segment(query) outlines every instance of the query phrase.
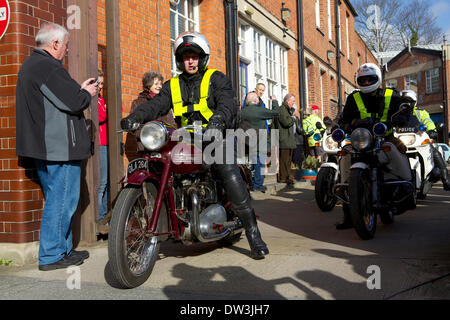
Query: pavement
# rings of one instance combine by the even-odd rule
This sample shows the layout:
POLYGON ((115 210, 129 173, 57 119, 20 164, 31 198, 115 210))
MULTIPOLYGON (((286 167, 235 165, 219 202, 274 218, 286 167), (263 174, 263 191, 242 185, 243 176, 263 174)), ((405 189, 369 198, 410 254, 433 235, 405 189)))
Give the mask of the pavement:
POLYGON ((330 212, 323 213, 317 208, 314 198, 314 187, 311 182, 301 181, 291 188, 274 183, 265 194, 258 192, 252 193, 253 203, 259 219, 258 223, 264 240, 268 245, 270 253, 265 259, 256 261, 249 258, 249 247, 244 235, 233 247, 222 247, 215 243, 197 244, 187 246, 169 241, 162 244, 159 258, 149 279, 140 287, 127 290, 117 289, 111 276, 108 260, 107 240, 76 248, 89 250, 91 256, 78 268, 45 272, 39 271, 36 263, 23 266, 0 266, 0 300, 188 300, 215 300, 219 301, 240 300, 269 301, 282 300, 371 300, 394 299, 404 300, 431 299, 450 299, 450 194, 442 192, 442 185, 436 185, 427 199, 419 203, 417 209, 396 217, 395 223, 391 225, 378 224, 375 238, 369 241, 360 240, 353 229, 342 231, 335 230, 334 224, 342 218, 342 209, 338 206, 330 212))

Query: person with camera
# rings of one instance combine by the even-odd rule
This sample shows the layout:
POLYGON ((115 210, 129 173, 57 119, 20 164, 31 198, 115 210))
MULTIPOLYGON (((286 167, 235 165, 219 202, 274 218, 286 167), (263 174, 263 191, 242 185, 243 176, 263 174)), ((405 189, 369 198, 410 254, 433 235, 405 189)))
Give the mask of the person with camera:
POLYGON ((80 196, 82 160, 88 159, 91 155, 91 140, 89 136, 83 111, 89 107, 92 99, 98 92, 98 86, 94 78, 88 79, 80 86, 63 67, 62 61, 68 51, 69 33, 64 27, 53 23, 43 24, 36 36, 36 47, 22 65, 18 75, 16 98, 16 155, 33 159, 43 191, 45 202, 41 221, 39 255, 39 270, 44 271, 53 270, 81 264, 89 255, 88 251, 73 251, 72 234, 73 216, 77 208, 80 196))
MULTIPOLYGON (((418 119, 420 123, 426 126, 426 131, 431 139, 437 140, 438 134, 436 127, 429 114, 425 109, 419 108, 417 106, 417 94, 412 90, 408 89, 402 91, 401 94, 402 97, 406 102, 411 104, 414 108, 413 115, 418 119)), ((444 190, 450 191, 450 184, 448 171, 445 164, 443 158, 437 149, 433 144, 430 144, 433 156, 433 160, 436 166, 440 169, 441 179, 443 186, 444 190)))
MULTIPOLYGON (((239 106, 235 99, 231 82, 222 72, 208 68, 210 57, 210 44, 202 33, 188 31, 182 34, 175 40, 173 48, 177 67, 182 73, 178 76, 174 77, 165 83, 159 95, 139 106, 132 114, 121 120, 121 127, 125 130, 132 130, 136 125, 150 121, 168 113, 172 108, 176 120, 180 127, 191 125, 195 122, 201 122, 206 128, 203 139, 207 141, 215 141, 222 140, 224 145, 223 132, 227 129, 234 129, 237 113, 239 106)), ((251 249, 250 256, 254 259, 262 259, 270 252, 262 239, 257 224, 255 212, 251 205, 250 197, 245 184, 240 174, 237 164, 214 163, 212 168, 217 172, 223 182, 225 190, 236 213, 243 223, 245 233, 251 249)))

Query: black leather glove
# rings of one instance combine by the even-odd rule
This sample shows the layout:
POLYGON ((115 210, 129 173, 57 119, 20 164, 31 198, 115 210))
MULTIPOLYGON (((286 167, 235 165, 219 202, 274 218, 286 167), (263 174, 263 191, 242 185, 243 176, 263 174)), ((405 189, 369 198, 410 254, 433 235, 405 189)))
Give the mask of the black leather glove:
POLYGON ((131 114, 127 117, 122 119, 120 123, 122 129, 126 131, 133 131, 137 130, 142 122, 141 118, 135 114, 131 114))
POLYGON ((438 139, 438 135, 437 131, 431 130, 426 132, 428 133, 428 134, 431 139, 436 140, 438 139))
POLYGON ((215 115, 210 118, 210 119, 205 132, 203 136, 203 140, 208 142, 209 140, 211 143, 214 137, 214 141, 221 140, 223 139, 223 132, 226 127, 225 123, 222 116, 220 115, 215 115))
POLYGON ((320 130, 321 129, 323 128, 322 124, 318 121, 316 123, 316 128, 320 130))

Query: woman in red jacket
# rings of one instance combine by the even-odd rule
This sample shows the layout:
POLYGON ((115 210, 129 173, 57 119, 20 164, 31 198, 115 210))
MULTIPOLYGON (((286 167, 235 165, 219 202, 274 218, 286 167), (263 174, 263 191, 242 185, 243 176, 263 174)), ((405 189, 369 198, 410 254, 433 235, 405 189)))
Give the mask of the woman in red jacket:
POLYGON ((99 91, 98 98, 98 110, 99 132, 99 143, 100 165, 100 183, 98 189, 98 208, 99 212, 98 217, 98 222, 102 221, 107 214, 108 210, 109 186, 109 157, 108 134, 108 124, 107 111, 105 101, 102 95, 102 91, 104 84, 104 77, 103 72, 99 69, 98 82, 99 91))

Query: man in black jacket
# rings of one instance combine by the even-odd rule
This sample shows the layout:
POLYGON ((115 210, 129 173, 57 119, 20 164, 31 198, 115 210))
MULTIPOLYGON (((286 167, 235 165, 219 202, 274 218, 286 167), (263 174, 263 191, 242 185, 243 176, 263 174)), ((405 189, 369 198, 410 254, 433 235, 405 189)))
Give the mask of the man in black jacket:
MULTIPOLYGON (((121 124, 122 129, 127 130, 133 129, 136 123, 143 123, 157 118, 168 113, 172 107, 180 128, 200 121, 207 128, 204 137, 205 141, 222 139, 223 131, 228 128, 234 128, 237 114, 239 107, 234 100, 234 95, 230 80, 220 71, 207 68, 209 60, 210 50, 208 41, 202 34, 195 32, 185 32, 178 37, 174 44, 174 50, 177 67, 183 73, 165 83, 159 95, 153 99, 141 105, 130 115, 126 118, 122 119, 121 124)), ((216 164, 212 167, 217 171, 223 182, 228 196, 237 214, 243 223, 250 246, 252 259, 262 259, 270 252, 262 239, 257 225, 256 218, 246 187, 236 164, 216 164)))
POLYGON ((87 251, 74 251, 72 243, 72 219, 78 204, 80 193, 81 161, 91 156, 91 143, 87 130, 83 110, 89 107, 92 96, 97 95, 97 85, 94 78, 86 80, 81 87, 62 66, 62 61, 68 50, 69 34, 64 27, 54 24, 44 24, 36 36, 37 47, 23 64, 18 75, 16 98, 16 155, 34 159, 38 174, 43 190, 45 202, 41 223, 39 257, 39 269, 43 271, 52 270, 80 264, 90 255, 87 251))
MULTIPOLYGON (((356 78, 359 89, 351 93, 347 98, 343 111, 342 116, 339 120, 339 124, 342 129, 348 133, 359 126, 364 126, 371 130, 373 125, 378 121, 385 123, 389 129, 388 134, 385 139, 393 143, 403 153, 407 150, 403 143, 392 135, 392 126, 391 119, 392 115, 398 111, 400 106, 403 102, 402 98, 396 90, 384 88, 380 88, 382 80, 382 76, 380 68, 376 65, 372 63, 365 63, 358 68, 356 78)), ((348 170, 350 167, 350 156, 346 155, 341 161, 341 177, 343 183, 348 176, 348 170)), ((348 210, 344 210, 344 221, 336 225, 337 230, 352 228, 353 226, 348 210)))

